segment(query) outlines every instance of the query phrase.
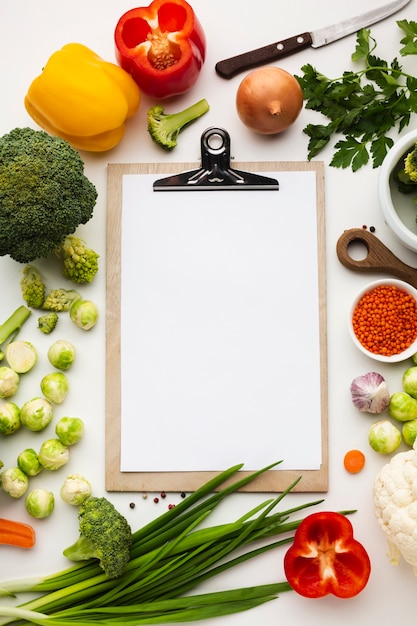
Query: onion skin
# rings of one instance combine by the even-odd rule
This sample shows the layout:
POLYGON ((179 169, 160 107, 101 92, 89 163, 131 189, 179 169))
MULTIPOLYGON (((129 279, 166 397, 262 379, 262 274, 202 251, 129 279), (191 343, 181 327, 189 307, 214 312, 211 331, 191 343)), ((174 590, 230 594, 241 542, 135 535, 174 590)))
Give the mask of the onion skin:
POLYGON ((236 93, 236 107, 238 115, 245 126, 258 133, 268 135, 281 133, 291 126, 300 114, 303 104, 303 95, 302 90, 296 78, 285 70, 277 67, 267 67, 254 70, 247 75, 241 82, 236 93))

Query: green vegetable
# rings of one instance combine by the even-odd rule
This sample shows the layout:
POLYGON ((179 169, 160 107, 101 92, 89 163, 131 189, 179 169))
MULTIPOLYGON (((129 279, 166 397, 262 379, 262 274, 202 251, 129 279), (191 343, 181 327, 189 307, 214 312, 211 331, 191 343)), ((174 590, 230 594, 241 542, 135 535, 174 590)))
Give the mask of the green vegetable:
POLYGON ((8 398, 14 395, 17 391, 19 385, 20 379, 19 374, 11 368, 7 366, 0 366, 0 398, 8 398))
POLYGON ((27 491, 29 484, 28 476, 18 467, 11 467, 2 471, 0 475, 1 486, 2 490, 12 497, 17 499, 23 496, 27 491))
POLYGON ((417 417, 417 400, 405 392, 397 392, 391 395, 388 407, 388 411, 391 416, 392 417, 400 421, 407 421, 417 417))
POLYGON ((20 453, 17 458, 17 465, 26 475, 31 476, 35 476, 39 474, 43 469, 39 461, 38 455, 35 450, 31 448, 27 448, 20 453))
POLYGON ((99 559, 99 564, 108 578, 118 578, 123 572, 130 558, 130 549, 132 542, 131 528, 123 515, 119 513, 112 503, 104 497, 91 497, 81 503, 79 510, 79 528, 80 536, 75 543, 64 550, 63 554, 71 560, 76 561, 99 559))
POLYGON ((402 379, 402 383, 404 391, 414 398, 417 398, 417 366, 415 366, 407 369, 404 373, 402 379))
POLYGON ((43 468, 52 471, 56 471, 65 465, 69 460, 69 452, 68 447, 63 444, 59 439, 52 439, 47 440, 42 443, 38 455, 39 461, 43 468))
POLYGON ((79 474, 69 474, 66 478, 61 488, 60 493, 62 500, 68 504, 75 506, 79 506, 92 495, 92 488, 90 482, 85 478, 79 474))
POLYGON ((61 372, 53 372, 46 375, 42 378, 40 385, 41 390, 45 397, 51 402, 55 404, 61 404, 65 399, 67 395, 69 387, 68 380, 65 374, 61 372))
POLYGON ((22 295, 28 307, 37 309, 41 309, 45 298, 46 288, 43 279, 38 269, 33 264, 28 264, 23 268, 22 277, 20 283, 22 295))
POLYGON ((49 256, 55 249, 59 247, 66 236, 73 233, 79 225, 87 223, 92 216, 97 197, 97 190, 84 174, 84 164, 79 154, 69 143, 57 136, 52 136, 41 130, 37 131, 30 128, 16 128, 9 133, 0 137, 0 187, 2 191, 0 199, 0 256, 9 255, 18 262, 27 263, 35 259, 49 256))
POLYGON ((58 340, 49 347, 47 354, 49 361, 52 365, 58 369, 66 371, 71 367, 74 362, 76 354, 75 348, 69 341, 63 340, 58 340))
POLYGON ((26 373, 33 368, 37 361, 37 351, 35 347, 31 342, 21 340, 17 340, 9 343, 6 348, 5 353, 7 362, 12 369, 19 374, 26 373))
POLYGON ((417 438, 417 417, 416 419, 410 420, 404 423, 402 427, 402 436, 405 443, 411 447, 413 447, 415 439, 417 438))
POLYGON ((373 450, 381 454, 389 454, 395 451, 400 446, 402 437, 401 438, 401 433, 397 427, 388 420, 380 420, 371 425, 368 434, 368 441, 373 450))
POLYGON ((61 442, 65 445, 73 445, 79 442, 82 437, 84 433, 84 422, 80 418, 76 417, 62 417, 57 423, 55 429, 56 434, 61 442))
POLYGON ((97 306, 91 300, 76 300, 70 309, 70 317, 76 326, 86 331, 89 330, 95 326, 98 320, 99 315, 97 306))
POLYGON ((50 311, 50 312, 43 315, 38 318, 38 327, 40 331, 44 334, 50 334, 55 328, 58 322, 59 318, 58 314, 54 311, 50 311))
POLYGON ((25 402, 21 408, 20 413, 20 419, 22 424, 28 429, 35 432, 45 429, 50 423, 53 417, 53 408, 51 402, 45 398, 41 397, 36 397, 25 402))
POLYGON ((41 488, 37 488, 31 490, 27 495, 25 501, 25 506, 27 511, 32 517, 40 519, 46 518, 53 512, 55 504, 55 499, 53 493, 41 488))
POLYGON ((46 310, 52 311, 57 313, 69 311, 74 302, 75 302, 81 298, 80 294, 74 289, 67 290, 63 288, 53 289, 49 292, 45 298, 42 308, 46 310))
POLYGON ((287 582, 269 584, 196 595, 191 593, 200 583, 268 551, 293 542, 293 533, 302 521, 289 519, 297 512, 323 502, 319 500, 278 512, 272 512, 299 480, 294 481, 283 493, 260 504, 234 522, 197 528, 226 497, 278 464, 274 464, 256 472, 248 473, 234 481, 230 480, 244 467, 240 464, 226 470, 204 484, 174 507, 133 533, 129 560, 122 575, 114 580, 108 578, 95 561, 78 564, 66 570, 42 579, 2 582, 0 586, 3 594, 31 591, 43 594, 16 607, 0 607, 0 615, 5 615, 2 624, 13 622, 20 617, 30 621, 32 615, 36 619, 48 614, 48 626, 69 626, 73 624, 111 626, 114 622, 135 626, 142 624, 184 622, 231 614, 250 609, 275 598, 279 593, 292 589, 287 582), (228 480, 227 486, 219 487, 228 480))
POLYGON ((99 255, 92 249, 87 247, 84 241, 78 237, 69 235, 65 239, 62 244, 57 250, 57 253, 60 257, 63 264, 62 269, 62 273, 64 277, 76 283, 88 283, 92 281, 98 270, 98 261, 99 255))
MULTIPOLYGON (((357 71, 345 71, 340 77, 329 79, 310 64, 302 66, 303 76, 297 78, 303 91, 306 108, 319 112, 330 121, 326 124, 308 124, 303 131, 309 137, 308 152, 308 160, 318 155, 334 136, 339 134, 345 137, 334 144, 335 151, 330 163, 332 167, 351 168, 354 172, 368 163, 371 155, 373 168, 379 167, 394 142, 388 134, 390 130, 397 126, 399 132, 409 124, 411 114, 417 111, 417 78, 403 71, 396 57, 390 64, 374 54, 376 43, 370 34, 370 29, 361 29, 357 34, 357 44, 351 60, 363 63, 363 68, 357 71)), ((414 23, 403 20, 396 23, 406 34, 406 38, 400 41, 406 45, 399 51, 403 54, 417 54, 417 44, 412 44, 409 30, 414 23)))
POLYGON ((9 435, 14 433, 19 429, 21 425, 20 412, 18 405, 14 403, 9 401, 10 402, 3 402, 0 406, 0 434, 5 435, 9 435))
POLYGON ((148 125, 148 131, 153 141, 167 151, 175 148, 177 144, 177 138, 182 129, 207 112, 209 108, 207 101, 203 99, 182 111, 177 113, 169 114, 165 113, 163 106, 158 104, 150 108, 147 113, 148 125))
POLYGON ((24 306, 20 306, 8 317, 4 323, 0 325, 0 350, 3 359, 4 357, 4 352, 7 342, 13 341, 17 336, 22 327, 31 314, 31 310, 24 306))

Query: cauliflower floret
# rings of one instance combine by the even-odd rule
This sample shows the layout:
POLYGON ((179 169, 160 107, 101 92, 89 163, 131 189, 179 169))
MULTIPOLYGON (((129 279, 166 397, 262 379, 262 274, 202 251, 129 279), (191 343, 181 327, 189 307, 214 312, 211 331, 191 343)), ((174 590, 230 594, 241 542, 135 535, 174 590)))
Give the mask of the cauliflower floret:
POLYGON ((388 537, 388 557, 391 563, 398 565, 401 557, 413 567, 414 572, 417 576, 417 439, 412 450, 396 454, 379 472, 374 483, 373 493, 375 514, 379 525, 388 537))

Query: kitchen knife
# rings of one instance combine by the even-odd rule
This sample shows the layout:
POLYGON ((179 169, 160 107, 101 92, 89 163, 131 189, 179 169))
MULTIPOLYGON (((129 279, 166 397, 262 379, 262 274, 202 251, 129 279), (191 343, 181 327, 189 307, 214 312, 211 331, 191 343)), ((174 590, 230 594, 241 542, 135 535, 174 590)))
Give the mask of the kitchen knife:
POLYGON ((269 63, 307 48, 317 48, 331 43, 380 21, 395 13, 408 4, 410 0, 394 0, 386 5, 330 26, 310 32, 306 32, 271 44, 218 62, 215 67, 216 71, 221 77, 229 79, 241 72, 263 64, 269 63))

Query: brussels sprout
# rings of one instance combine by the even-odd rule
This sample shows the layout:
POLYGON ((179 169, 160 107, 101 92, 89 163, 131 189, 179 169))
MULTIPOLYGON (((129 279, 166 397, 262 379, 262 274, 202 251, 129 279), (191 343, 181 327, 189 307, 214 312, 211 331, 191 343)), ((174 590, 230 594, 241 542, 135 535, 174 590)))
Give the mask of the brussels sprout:
POLYGON ((42 443, 38 455, 39 462, 45 469, 52 470, 58 470, 69 461, 69 452, 68 447, 63 444, 59 439, 48 439, 42 443))
POLYGON ((61 370, 68 370, 71 366, 75 360, 76 352, 74 346, 69 342, 65 340, 58 340, 53 344, 51 345, 48 351, 47 355, 51 365, 61 370))
POLYGON ((51 402, 57 404, 61 404, 65 399, 69 389, 68 380, 65 374, 61 372, 54 372, 44 376, 42 379, 40 384, 41 390, 45 397, 51 402))
POLYGON ((402 380, 403 386, 404 391, 413 397, 417 399, 417 366, 409 368, 404 372, 402 380))
POLYGON ((401 433, 397 427, 388 420, 381 420, 374 423, 370 428, 368 435, 368 440, 371 447, 377 452, 381 454, 388 454, 394 452, 400 445, 402 440, 401 433))
POLYGON ((402 435, 405 443, 411 447, 413 447, 414 442, 417 437, 417 419, 413 419, 415 420, 410 420, 404 423, 402 427, 402 435))
POLYGON ((31 448, 27 448, 20 453, 17 458, 17 462, 18 466, 26 475, 31 476, 35 476, 39 474, 42 470, 42 466, 39 461, 38 456, 35 450, 31 448))
POLYGON ((405 392, 396 392, 390 397, 390 401, 388 407, 388 411, 391 417, 403 422, 413 419, 417 417, 417 400, 405 392))
POLYGON ((1 481, 1 488, 13 498, 21 498, 26 492, 29 485, 29 480, 27 475, 18 467, 11 467, 11 468, 4 469, 0 475, 1 481))
POLYGON ((37 351, 33 344, 27 341, 17 340, 9 343, 6 348, 5 353, 6 359, 10 367, 16 372, 20 374, 22 373, 26 373, 33 368, 37 361, 37 351))
POLYGON ((5 366, 0 366, 0 398, 7 398, 13 396, 17 391, 19 384, 20 378, 18 373, 14 371, 11 367, 5 366))
POLYGON ((53 408, 51 403, 46 398, 40 397, 36 397, 24 403, 20 411, 20 415, 21 423, 28 429, 32 431, 41 431, 49 425, 53 417, 53 408))
POLYGON ((61 442, 65 445, 72 445, 78 442, 82 437, 84 433, 84 425, 83 421, 79 418, 75 417, 63 417, 57 422, 55 430, 56 434, 61 442))
POLYGON ((98 318, 98 308, 92 301, 88 300, 76 300, 72 305, 70 311, 70 317, 73 322, 80 328, 84 330, 88 330, 95 326, 97 322, 98 318))
POLYGON ((92 495, 92 487, 88 480, 79 474, 68 475, 61 488, 60 494, 63 501, 71 505, 78 506, 92 495))
POLYGON ((27 512, 33 517, 40 519, 48 517, 54 511, 55 499, 53 493, 41 488, 37 488, 30 491, 26 497, 25 504, 27 512))
POLYGON ((12 434, 21 427, 20 411, 19 407, 15 403, 11 402, 5 402, 0 405, 0 434, 4 435, 8 435, 12 434))

